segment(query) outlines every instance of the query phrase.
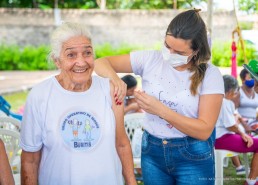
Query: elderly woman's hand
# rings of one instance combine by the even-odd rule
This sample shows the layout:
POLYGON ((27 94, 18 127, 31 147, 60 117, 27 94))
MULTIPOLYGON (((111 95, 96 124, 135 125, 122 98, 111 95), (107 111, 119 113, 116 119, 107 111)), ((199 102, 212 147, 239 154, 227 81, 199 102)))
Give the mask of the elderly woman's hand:
POLYGON ((112 78, 111 81, 115 88, 114 91, 114 96, 116 103, 116 104, 120 104, 121 105, 124 100, 126 94, 127 88, 127 87, 126 83, 117 76, 116 76, 112 78))

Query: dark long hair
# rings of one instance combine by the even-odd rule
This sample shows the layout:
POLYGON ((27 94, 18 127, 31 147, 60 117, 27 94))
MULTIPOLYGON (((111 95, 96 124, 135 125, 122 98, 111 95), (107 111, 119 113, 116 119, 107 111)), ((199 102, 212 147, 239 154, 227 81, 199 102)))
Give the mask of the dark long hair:
POLYGON ((196 9, 192 9, 194 10, 189 10, 181 13, 176 16, 170 23, 167 29, 166 34, 171 36, 185 40, 191 40, 191 46, 190 46, 193 51, 198 51, 196 55, 193 56, 191 60, 193 64, 189 70, 194 74, 190 77, 191 83, 190 90, 193 95, 196 95, 198 86, 199 86, 204 78, 207 67, 207 63, 211 57, 211 53, 210 48, 208 43, 206 26, 203 20, 199 14, 200 10, 196 9))

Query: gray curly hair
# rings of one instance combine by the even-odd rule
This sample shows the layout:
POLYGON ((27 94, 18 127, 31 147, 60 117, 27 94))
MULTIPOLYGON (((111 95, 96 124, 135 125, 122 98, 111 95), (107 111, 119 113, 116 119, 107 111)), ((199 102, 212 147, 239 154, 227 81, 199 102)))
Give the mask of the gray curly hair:
POLYGON ((90 32, 88 31, 86 26, 82 24, 78 23, 68 22, 64 22, 53 31, 51 36, 50 39, 50 51, 48 60, 49 59, 56 59, 60 57, 61 47, 62 49, 62 44, 69 39, 76 36, 83 36, 87 38, 90 42, 92 41, 90 32))

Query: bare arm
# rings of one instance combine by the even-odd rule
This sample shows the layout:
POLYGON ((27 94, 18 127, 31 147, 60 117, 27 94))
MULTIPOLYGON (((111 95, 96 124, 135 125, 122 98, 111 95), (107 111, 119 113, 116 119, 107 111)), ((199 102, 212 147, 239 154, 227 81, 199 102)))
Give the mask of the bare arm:
POLYGON ((215 126, 220 110, 223 98, 223 94, 204 95, 200 96, 198 118, 190 118, 177 113, 166 106, 154 97, 150 96, 143 92, 134 92, 134 94, 137 100, 138 105, 145 111, 149 113, 154 114, 164 119, 173 126, 183 133, 192 137, 202 140, 206 140, 211 134, 215 126))
POLYGON ((111 81, 115 87, 114 92, 114 96, 121 102, 122 102, 125 96, 126 92, 126 85, 119 77, 116 73, 132 73, 132 69, 130 59, 129 53, 128 55, 113 56, 109 57, 100 58, 95 60, 95 65, 94 69, 97 74, 103 77, 107 77, 111 79, 111 81))
POLYGON ((247 145, 247 147, 249 147, 253 145, 253 140, 250 136, 243 132, 239 130, 238 125, 236 124, 232 126, 227 128, 228 130, 237 133, 235 134, 239 134, 246 143, 247 145))
POLYGON ((14 181, 11 169, 8 158, 6 152, 4 144, 0 138, 0 184, 3 185, 14 185, 14 181))
POLYGON ((21 156, 21 184, 24 185, 37 185, 38 183, 38 170, 41 157, 41 150, 36 152, 27 152, 23 150, 21 156))
POLYGON ((126 185, 135 185, 137 184, 135 179, 134 172, 133 161, 132 152, 129 140, 126 134, 124 126, 124 113, 123 106, 119 106, 115 104, 115 100, 112 95, 114 90, 114 88, 112 84, 111 85, 110 84, 111 88, 112 106, 112 110, 113 109, 116 121, 116 148, 120 159, 122 164, 122 170, 126 185))
POLYGON ((252 132, 252 128, 248 125, 248 121, 241 117, 239 119, 240 123, 244 128, 246 132, 247 133, 251 133, 252 132))

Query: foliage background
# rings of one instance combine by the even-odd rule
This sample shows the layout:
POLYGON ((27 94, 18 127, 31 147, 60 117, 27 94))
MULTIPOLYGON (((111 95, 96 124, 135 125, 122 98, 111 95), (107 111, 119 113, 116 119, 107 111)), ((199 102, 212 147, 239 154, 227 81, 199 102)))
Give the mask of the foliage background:
MULTIPOLYGON (((42 45, 38 47, 27 46, 23 48, 15 45, 0 45, 0 60, 1 58, 0 66, 0 70, 49 70, 56 69, 52 61, 47 61, 48 55, 50 49, 48 46, 42 45)), ((214 41, 212 47, 212 63, 217 66, 223 67, 227 67, 231 66, 231 58, 232 54, 231 49, 231 42, 226 42, 222 43, 221 41, 214 41)), ((126 44, 121 44, 120 46, 114 47, 111 44, 107 43, 102 45, 95 45, 95 57, 97 58, 114 55, 125 54, 130 53, 130 51, 142 49, 146 49, 141 46, 133 46, 126 44)), ((254 46, 246 42, 245 47, 246 55, 248 60, 254 59, 258 60, 258 54, 255 50, 254 46)), ((237 58, 238 66, 244 65, 244 59, 243 52, 239 45, 238 49, 237 58)), ((161 48, 160 44, 147 49, 160 49, 161 48)))
MULTIPOLYGON (((103 1, 105 2, 105 9, 172 9, 175 5, 177 9, 191 8, 195 6, 195 5, 203 3, 207 3, 207 0, 0 0, 0 7, 19 8, 38 8, 45 9, 57 7, 63 9, 67 8, 90 9, 99 9, 103 1)), ((234 0, 238 5, 239 9, 248 13, 253 13, 258 12, 258 0, 234 0)))

